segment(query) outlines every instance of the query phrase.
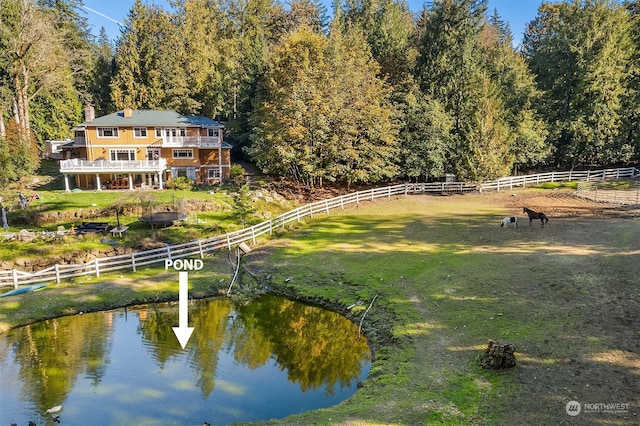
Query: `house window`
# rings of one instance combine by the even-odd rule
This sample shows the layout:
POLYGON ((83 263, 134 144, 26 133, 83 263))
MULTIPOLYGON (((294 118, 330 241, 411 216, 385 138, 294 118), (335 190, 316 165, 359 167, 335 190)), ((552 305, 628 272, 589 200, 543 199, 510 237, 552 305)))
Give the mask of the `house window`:
POLYGON ((196 168, 192 167, 174 167, 172 168, 171 169, 171 176, 175 178, 176 177, 186 177, 190 179, 195 180, 196 178, 196 168))
POLYGON ((176 149, 172 150, 172 158, 175 159, 189 159, 193 158, 193 150, 191 149, 176 149))
POLYGON ((208 178, 211 179, 220 179, 221 175, 221 173, 220 169, 214 168, 209 168, 208 171, 208 178))
POLYGON ((219 137, 219 129, 217 128, 208 128, 207 131, 207 136, 210 137, 219 137))
POLYGON ((110 161, 130 161, 135 160, 136 151, 132 149, 114 149, 110 151, 110 161))
POLYGON ((154 129, 155 137, 158 138, 162 138, 162 128, 156 128, 154 129))
POLYGON ((118 138, 118 128, 104 127, 98 127, 97 130, 97 136, 100 138, 118 138))
POLYGON ((160 149, 158 148, 147 148, 146 152, 147 154, 146 156, 147 160, 159 160, 160 158, 160 149))
POLYGON ((186 135, 186 128, 179 128, 178 131, 178 135, 181 137, 185 137, 186 135))
POLYGON ((138 128, 137 127, 133 129, 134 131, 134 138, 147 138, 147 129, 146 127, 142 127, 138 128))

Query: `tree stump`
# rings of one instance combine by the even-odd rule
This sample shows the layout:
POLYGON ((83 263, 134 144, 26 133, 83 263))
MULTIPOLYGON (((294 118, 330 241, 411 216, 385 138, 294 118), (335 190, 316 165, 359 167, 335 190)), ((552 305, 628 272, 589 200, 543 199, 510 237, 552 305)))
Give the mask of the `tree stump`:
POLYGON ((487 348, 484 355, 480 358, 480 364, 483 368, 502 369, 514 367, 516 363, 514 353, 516 348, 511 344, 505 343, 494 340, 489 340, 487 348))

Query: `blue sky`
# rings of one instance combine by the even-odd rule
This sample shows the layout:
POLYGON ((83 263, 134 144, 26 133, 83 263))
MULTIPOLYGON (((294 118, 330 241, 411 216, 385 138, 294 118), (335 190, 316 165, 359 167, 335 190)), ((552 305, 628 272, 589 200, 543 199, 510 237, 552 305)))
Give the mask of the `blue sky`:
MULTIPOLYGON (((84 0, 86 14, 94 33, 98 34, 100 27, 104 26, 109 37, 115 40, 119 34, 118 22, 122 23, 135 0, 84 0)), ((489 10, 497 9, 500 16, 510 24, 516 46, 521 41, 526 24, 535 18, 539 6, 543 0, 489 0, 489 10)), ((408 0, 409 7, 413 11, 421 11, 425 0, 408 0)), ((166 7, 166 0, 147 0, 146 3, 154 3, 166 7)), ((325 3, 330 4, 330 0, 325 3)))

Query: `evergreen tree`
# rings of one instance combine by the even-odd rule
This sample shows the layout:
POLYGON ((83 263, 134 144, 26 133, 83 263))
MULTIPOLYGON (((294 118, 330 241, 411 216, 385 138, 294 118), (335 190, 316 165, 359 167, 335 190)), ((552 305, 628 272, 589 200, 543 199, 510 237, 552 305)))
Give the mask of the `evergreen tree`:
MULTIPOLYGON (((477 124, 479 101, 484 95, 484 62, 479 35, 486 8, 485 1, 471 0, 441 0, 434 2, 433 7, 424 14, 422 22, 423 28, 419 30, 422 36, 416 74, 421 88, 427 97, 436 100, 444 106, 446 112, 453 120, 452 132, 455 137, 448 140, 459 145, 448 147, 446 151, 452 155, 447 160, 459 178, 480 177, 471 171, 475 166, 469 163, 475 159, 467 154, 476 150, 473 144, 482 142, 473 138, 479 134, 471 127, 477 124)), ((497 176, 484 176, 484 178, 492 178, 497 176)))
POLYGON ((136 0, 125 21, 125 26, 116 45, 116 71, 111 84, 113 101, 118 109, 128 107, 136 109, 158 109, 167 108, 169 103, 174 100, 167 94, 167 89, 180 90, 176 83, 175 78, 183 74, 179 68, 181 51, 175 49, 176 28, 172 21, 171 15, 157 6, 144 6, 141 0, 136 0))
POLYGON ((456 137, 451 133, 453 121, 439 101, 426 97, 416 86, 411 86, 402 91, 402 97, 397 103, 402 110, 403 126, 399 134, 402 148, 401 175, 417 180, 427 181, 433 177, 443 177, 447 172, 451 172, 448 167, 448 159, 452 157, 452 153, 448 151, 450 147, 457 145, 450 139, 456 137))
POLYGON ((322 33, 326 33, 328 19, 326 8, 320 0, 288 0, 285 4, 278 2, 273 5, 270 12, 269 31, 269 39, 272 44, 277 44, 288 34, 304 26, 315 32, 322 33))
POLYGON ((249 144, 252 131, 250 123, 255 100, 258 96, 258 88, 266 71, 269 53, 269 40, 273 38, 269 32, 270 28, 271 0, 226 0, 225 9, 229 24, 225 30, 223 49, 225 56, 226 89, 224 93, 227 103, 225 109, 229 118, 227 127, 231 137, 227 139, 240 149, 235 152, 238 156, 243 154, 243 148, 249 144))
POLYGON ((516 169, 509 173, 515 174, 518 167, 533 167, 544 163, 549 155, 550 147, 546 141, 547 132, 546 125, 540 117, 535 107, 540 102, 542 94, 536 87, 534 76, 529 70, 523 57, 513 50, 509 27, 500 18, 495 10, 488 23, 483 26, 481 34, 481 42, 486 62, 487 71, 491 81, 495 83, 497 95, 500 100, 504 124, 508 126, 509 144, 505 147, 510 155, 503 157, 514 164, 516 169))
POLYGON ((524 51, 531 67, 537 75, 538 85, 544 93, 544 102, 541 108, 550 126, 550 137, 555 147, 556 164, 608 164, 630 160, 633 155, 633 146, 623 132, 624 100, 630 89, 632 62, 634 54, 633 35, 629 11, 617 2, 606 0, 571 1, 573 2, 541 5, 535 20, 528 26, 524 43, 524 51))
POLYGON ((496 178, 508 175, 513 161, 509 152, 511 138, 507 124, 504 118, 504 112, 497 88, 494 82, 485 75, 482 81, 482 90, 477 100, 478 105, 473 114, 470 129, 468 135, 469 140, 468 149, 464 152, 466 173, 470 180, 475 181, 496 178))
POLYGON ((250 219, 252 214, 255 212, 255 208, 252 204, 251 199, 251 195, 249 183, 242 185, 238 191, 231 194, 232 200, 232 208, 233 216, 237 218, 242 226, 244 227, 250 219))
POLYGON ((227 14, 219 3, 206 0, 180 0, 175 3, 180 37, 174 41, 182 45, 175 47, 184 51, 181 59, 183 72, 182 82, 175 81, 177 85, 182 88, 182 107, 178 109, 213 117, 223 113, 227 97, 230 78, 226 72, 226 56, 231 53, 224 51, 229 44, 226 39, 227 35, 224 31, 230 24, 227 14))
POLYGON ((85 103, 90 98, 89 87, 94 65, 94 57, 92 50, 94 38, 91 34, 87 18, 82 15, 82 0, 37 0, 37 3, 43 7, 51 17, 55 27, 64 46, 67 56, 65 60, 71 68, 73 85, 80 100, 85 103))
POLYGON ((94 106, 96 115, 100 116, 115 112, 115 106, 112 101, 110 84, 114 74, 115 67, 113 47, 106 33, 104 27, 101 27, 97 42, 92 48, 94 60, 93 70, 88 79, 88 85, 90 96, 89 103, 94 106))
POLYGON ((413 43, 414 27, 411 14, 405 1, 389 0, 374 0, 370 1, 354 0, 346 0, 340 9, 336 19, 341 19, 343 28, 356 25, 364 34, 373 56, 380 65, 380 77, 384 78, 387 82, 395 86, 405 81, 414 64, 417 53, 413 43))
POLYGON ((622 120, 622 136, 625 145, 629 147, 632 152, 632 160, 637 163, 640 162, 640 0, 629 0, 625 4, 630 16, 631 24, 630 26, 633 43, 633 53, 630 60, 629 73, 627 84, 627 92, 622 98, 621 116, 622 120))

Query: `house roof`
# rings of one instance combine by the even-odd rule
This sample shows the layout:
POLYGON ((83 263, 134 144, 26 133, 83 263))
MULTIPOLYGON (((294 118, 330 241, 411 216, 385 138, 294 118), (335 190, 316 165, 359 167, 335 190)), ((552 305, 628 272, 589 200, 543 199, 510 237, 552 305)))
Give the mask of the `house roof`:
POLYGON ((81 127, 94 126, 118 126, 122 127, 135 126, 182 127, 225 127, 221 122, 203 116, 191 115, 182 115, 173 111, 163 110, 132 110, 132 117, 124 117, 124 111, 121 111, 96 118, 90 122, 85 122, 80 125, 81 127))

